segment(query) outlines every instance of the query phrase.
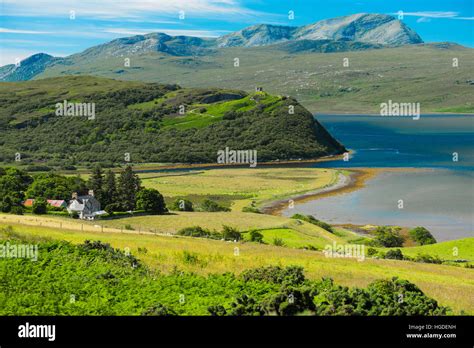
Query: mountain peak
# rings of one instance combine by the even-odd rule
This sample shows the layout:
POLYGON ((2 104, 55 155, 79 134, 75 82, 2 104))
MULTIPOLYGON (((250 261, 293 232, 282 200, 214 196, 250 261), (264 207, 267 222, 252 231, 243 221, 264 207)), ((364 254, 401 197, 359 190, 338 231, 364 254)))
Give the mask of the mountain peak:
POLYGON ((298 27, 283 26, 264 24, 260 24, 248 27, 241 30, 221 37, 217 39, 218 47, 231 47, 242 46, 247 47, 268 45, 289 40, 291 39, 294 31, 298 27))
POLYGON ((224 36, 218 39, 218 47, 228 47, 241 46, 245 47, 269 45, 283 42, 291 40, 340 40, 355 41, 372 44, 393 45, 415 44, 423 42, 416 32, 415 32, 393 16, 382 14, 360 13, 351 15, 322 20, 315 23, 300 27, 281 26, 264 24, 252 26, 224 36))
POLYGON ((28 80, 45 70, 45 68, 54 62, 63 59, 61 58, 57 58, 45 53, 37 53, 26 58, 21 61, 19 65, 11 64, 1 67, 0 68, 0 81, 15 81, 28 80))

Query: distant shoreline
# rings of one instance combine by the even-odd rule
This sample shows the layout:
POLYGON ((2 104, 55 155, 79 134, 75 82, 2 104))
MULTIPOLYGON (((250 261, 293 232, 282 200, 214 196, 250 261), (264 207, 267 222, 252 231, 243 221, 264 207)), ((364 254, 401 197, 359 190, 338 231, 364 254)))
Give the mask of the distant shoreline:
POLYGON ((300 195, 279 200, 270 203, 266 205, 261 209, 263 213, 273 215, 281 216, 284 210, 288 209, 288 204, 290 200, 293 200, 295 204, 301 204, 313 200, 340 194, 356 191, 364 187, 367 181, 382 173, 389 172, 403 172, 422 171, 426 169, 422 168, 413 168, 409 167, 405 168, 400 167, 392 168, 346 168, 351 173, 347 175, 340 173, 337 182, 330 186, 326 187, 300 195))

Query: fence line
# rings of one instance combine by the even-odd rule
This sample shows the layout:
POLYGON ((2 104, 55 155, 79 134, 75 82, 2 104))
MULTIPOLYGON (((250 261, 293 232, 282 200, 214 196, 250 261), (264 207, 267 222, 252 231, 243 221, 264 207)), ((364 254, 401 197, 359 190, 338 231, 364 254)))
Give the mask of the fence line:
POLYGON ((118 233, 141 234, 160 236, 175 236, 174 234, 167 232, 158 232, 159 229, 151 227, 147 228, 140 226, 134 226, 136 229, 128 229, 123 226, 115 228, 102 225, 93 225, 81 223, 79 229, 79 223, 72 222, 44 220, 40 221, 36 218, 32 218, 27 216, 23 219, 10 218, 10 216, 0 216, 0 222, 31 226, 46 227, 56 228, 84 232, 99 232, 97 228, 100 228, 100 232, 105 233, 118 233))

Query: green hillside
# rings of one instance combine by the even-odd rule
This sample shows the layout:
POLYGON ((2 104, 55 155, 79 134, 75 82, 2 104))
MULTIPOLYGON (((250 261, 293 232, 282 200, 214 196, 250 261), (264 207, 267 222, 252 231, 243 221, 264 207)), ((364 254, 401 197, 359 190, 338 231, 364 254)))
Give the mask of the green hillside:
POLYGON ((89 76, 64 77, 13 83, 0 83, 0 124, 2 131, 0 161, 13 162, 16 153, 21 153, 22 163, 42 161, 52 164, 84 165, 91 162, 124 163, 126 154, 130 154, 130 162, 212 163, 217 161, 217 151, 227 148, 234 150, 256 150, 260 161, 318 158, 322 156, 341 153, 344 149, 295 99, 282 96, 273 96, 263 92, 248 93, 237 90, 207 88, 182 89, 178 85, 119 81, 89 76), (75 103, 88 103, 95 106, 95 117, 61 116, 56 115, 57 104, 65 101, 75 103))
POLYGON ((0 274, 4 280, 0 285, 0 314, 9 315, 202 315, 215 314, 215 306, 222 306, 219 314, 250 315, 287 315, 299 313, 309 315, 426 315, 472 312, 472 300, 464 295, 473 287, 468 270, 456 267, 381 260, 367 260, 363 262, 347 259, 329 259, 313 251, 259 245, 255 243, 231 243, 193 238, 177 238, 133 234, 80 232, 39 227, 18 226, 0 228, 0 242, 38 244, 38 261, 16 258, 0 258, 0 274), (285 300, 275 303, 277 297, 286 299, 292 292, 298 307, 291 312, 285 312, 285 300), (262 311, 255 312, 246 306, 237 306, 244 294, 262 311), (85 240, 98 237, 109 245, 85 240), (236 245, 241 250, 237 257, 234 252, 236 245), (399 294, 403 294, 403 303, 398 302, 399 294), (447 310, 440 306, 449 306, 453 311, 447 310), (58 240, 72 240, 74 244, 58 240), (390 279, 394 276, 400 276, 398 280, 390 279), (237 307, 243 311, 232 312, 237 307))
POLYGON ((122 79, 166 83, 176 83, 188 87, 209 86, 253 91, 256 86, 261 86, 269 93, 293 96, 313 113, 380 113, 380 104, 389 100, 401 102, 420 102, 421 113, 446 112, 474 113, 473 85, 474 50, 450 43, 412 45, 393 48, 385 48, 333 53, 312 53, 326 48, 302 42, 260 47, 239 47, 225 48, 202 56, 174 56, 158 52, 133 56, 130 68, 124 67, 123 57, 115 57, 87 59, 83 57, 71 57, 68 65, 59 64, 49 68, 35 79, 70 74, 89 74, 122 79), (239 67, 234 67, 234 58, 239 58, 239 67), (348 58, 349 66, 343 67, 344 58, 348 58), (453 67, 453 58, 458 60, 458 67, 453 67))

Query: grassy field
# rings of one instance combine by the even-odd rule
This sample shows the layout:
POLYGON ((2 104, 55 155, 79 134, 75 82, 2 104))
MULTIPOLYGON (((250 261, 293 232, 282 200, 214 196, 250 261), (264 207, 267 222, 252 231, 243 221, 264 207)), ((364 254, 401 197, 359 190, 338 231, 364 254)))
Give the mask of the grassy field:
POLYGON ((471 264, 474 260, 474 237, 455 240, 447 241, 429 245, 409 247, 402 249, 404 255, 411 256, 415 256, 419 254, 437 255, 439 258, 447 260, 458 260, 462 259, 471 261, 471 264))
POLYGON ((231 207, 233 211, 240 211, 244 207, 255 201, 257 205, 267 202, 297 195, 332 185, 337 179, 339 171, 330 169, 304 168, 265 168, 237 169, 229 169, 171 173, 146 173, 140 174, 143 186, 158 189, 165 197, 176 198, 218 196, 232 201, 231 207))
MULTIPOLYGON (((192 197, 197 200, 209 197, 225 200, 232 208, 232 212, 172 212, 168 215, 134 216, 88 222, 57 216, 24 215, 0 214, 0 227, 13 226, 15 231, 39 238, 49 238, 81 243, 87 240, 100 240, 120 249, 128 249, 152 268, 164 272, 171 272, 175 267, 200 274, 232 272, 238 273, 246 269, 268 265, 299 265, 304 267, 309 278, 332 277, 336 282, 349 286, 364 286, 377 279, 397 276, 415 283, 428 295, 459 313, 463 310, 474 315, 474 299, 466 295, 474 291, 474 273, 472 269, 454 266, 368 258, 363 261, 346 258, 327 258, 321 251, 330 243, 344 244, 360 239, 360 235, 341 227, 337 227, 334 234, 307 222, 279 216, 241 212, 241 208, 253 202, 257 205, 318 189, 332 184, 339 174, 338 170, 309 168, 268 168, 244 169, 201 170, 186 172, 140 173, 144 186, 157 188, 169 199, 180 197, 192 197), (200 238, 183 237, 175 235, 180 229, 196 225, 212 230, 221 231, 223 225, 232 226, 244 233, 244 241, 237 243, 200 238), (253 229, 259 230, 263 235, 265 244, 248 242, 248 232, 253 229), (283 240, 283 246, 272 245, 277 238, 283 240), (304 250, 311 247, 319 251, 304 250), (189 263, 189 255, 194 259, 189 263)), ((474 261, 474 237, 424 246, 402 248, 402 254, 413 257, 419 254, 426 254, 448 260, 465 259, 474 261)))
MULTIPOLYGON (((174 117, 165 117, 163 121, 163 127, 168 128, 185 129, 206 127, 214 123, 221 121, 226 113, 231 111, 236 112, 244 112, 252 109, 257 106, 256 98, 258 98, 260 103, 268 110, 274 104, 281 101, 281 97, 269 95, 263 92, 257 92, 245 97, 241 99, 222 102, 211 104, 196 104, 190 105, 184 116, 174 117)), ((165 101, 167 96, 165 95, 163 99, 163 103, 165 101)), ((175 92, 170 92, 172 96, 175 92)), ((144 109, 142 102, 142 109, 144 109)))
POLYGON ((474 69, 474 50, 454 45, 450 46, 433 44, 351 52, 329 53, 307 53, 293 54, 268 47, 242 48, 230 48, 219 50, 217 54, 199 57, 172 57, 158 53, 133 57, 133 68, 117 74, 118 69, 123 70, 123 58, 118 57, 94 61, 87 60, 77 61, 75 65, 53 67, 35 78, 41 78, 75 73, 90 74, 121 79, 168 83, 177 83, 185 87, 211 86, 225 88, 235 88, 253 92, 256 85, 271 93, 296 97, 309 110, 316 113, 380 113, 380 103, 390 100, 401 102, 420 102, 422 113, 437 112, 453 112, 474 113, 474 102, 472 96, 472 86, 468 83, 474 69), (236 56, 240 58, 240 67, 236 68, 232 65, 236 56), (459 58, 459 68, 452 67, 453 58, 459 58), (343 58, 349 58, 349 67, 343 67, 343 58))
MULTIPOLYGON (((327 243, 328 245, 328 240, 321 236, 311 232, 307 231, 303 232, 290 228, 275 228, 271 229, 265 229, 257 231, 263 235, 263 242, 270 245, 275 243, 275 240, 279 239, 283 242, 283 246, 293 248, 303 248, 311 246, 316 247, 323 248, 327 243)), ((244 238, 249 239, 249 233, 246 233, 244 238)), ((343 241, 334 237, 335 241, 341 242, 343 241)))
MULTIPOLYGON (((120 249, 128 248, 133 254, 155 269, 168 273, 175 267, 200 274, 232 272, 238 273, 245 269, 266 265, 300 265, 304 267, 308 278, 317 279, 329 276, 339 283, 349 286, 365 286, 373 280, 395 276, 414 282, 429 296, 433 297, 443 305, 450 306, 457 314, 462 310, 474 315, 474 299, 467 294, 474 292, 474 272, 470 269, 450 266, 386 260, 366 259, 362 262, 345 258, 327 258, 320 252, 252 243, 235 243, 188 237, 166 236, 138 234, 137 232, 123 233, 109 233, 82 231, 70 229, 7 224, 13 226, 16 232, 40 238, 49 238, 81 243, 85 240, 100 240, 120 249), (196 262, 190 263, 186 261, 185 252, 192 253, 196 262)), ((0 220, 0 228, 8 225, 0 220)))

